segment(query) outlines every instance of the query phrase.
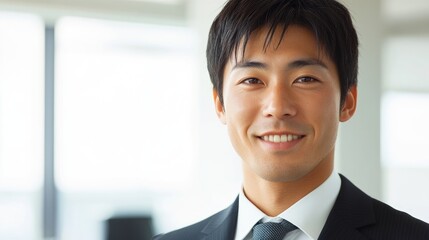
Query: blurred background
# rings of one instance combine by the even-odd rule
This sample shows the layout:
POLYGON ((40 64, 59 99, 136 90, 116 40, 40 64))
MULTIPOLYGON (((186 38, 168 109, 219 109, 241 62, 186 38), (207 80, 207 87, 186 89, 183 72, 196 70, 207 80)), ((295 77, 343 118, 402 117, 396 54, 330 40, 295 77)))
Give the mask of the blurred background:
MULTIPOLYGON (((237 195, 241 184, 240 160, 232 149, 224 126, 217 121, 211 98, 211 86, 205 66, 205 43, 210 24, 223 5, 224 0, 0 0, 0 240, 91 240, 114 239, 109 232, 118 219, 146 225, 151 234, 169 231, 197 221, 229 205, 237 195)), ((429 194, 427 186, 429 182, 429 144, 425 137, 429 129, 429 2, 425 0, 342 0, 352 13, 361 40, 358 111, 354 119, 341 125, 336 152, 337 169, 369 194, 411 214, 425 221, 429 221, 429 194)))

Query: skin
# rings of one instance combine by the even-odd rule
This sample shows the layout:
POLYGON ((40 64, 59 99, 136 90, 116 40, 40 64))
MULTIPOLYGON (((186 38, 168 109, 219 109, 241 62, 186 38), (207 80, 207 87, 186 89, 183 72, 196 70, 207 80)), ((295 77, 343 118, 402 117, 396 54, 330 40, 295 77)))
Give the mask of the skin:
POLYGON ((264 28, 252 33, 246 47, 244 55, 231 56, 225 67, 223 88, 224 104, 220 102, 216 89, 213 94, 217 116, 226 125, 233 147, 242 159, 243 181, 244 192, 250 201, 268 216, 276 216, 323 183, 333 172, 335 144, 339 122, 347 121, 353 116, 356 107, 357 91, 355 86, 350 89, 346 96, 344 104, 340 107, 340 88, 337 68, 331 59, 320 49, 314 36, 310 31, 303 27, 293 25, 288 28, 279 45, 281 30, 276 31, 271 42, 264 51, 263 47, 268 29, 264 28), (297 139, 284 143, 276 143, 264 140, 265 135, 295 135, 297 139))

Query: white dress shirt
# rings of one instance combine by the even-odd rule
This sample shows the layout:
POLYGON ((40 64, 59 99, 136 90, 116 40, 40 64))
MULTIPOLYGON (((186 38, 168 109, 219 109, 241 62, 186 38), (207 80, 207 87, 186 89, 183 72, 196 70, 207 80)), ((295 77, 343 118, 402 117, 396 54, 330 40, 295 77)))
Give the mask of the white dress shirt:
POLYGON ((283 218, 298 227, 298 229, 292 231, 287 234, 283 240, 316 240, 319 236, 324 226, 330 212, 337 198, 341 185, 341 180, 338 174, 334 170, 328 179, 318 187, 276 217, 269 217, 267 216, 247 199, 242 189, 239 196, 239 207, 235 240, 251 240, 252 236, 252 228, 260 219, 264 222, 272 221, 273 222, 280 222, 283 218))

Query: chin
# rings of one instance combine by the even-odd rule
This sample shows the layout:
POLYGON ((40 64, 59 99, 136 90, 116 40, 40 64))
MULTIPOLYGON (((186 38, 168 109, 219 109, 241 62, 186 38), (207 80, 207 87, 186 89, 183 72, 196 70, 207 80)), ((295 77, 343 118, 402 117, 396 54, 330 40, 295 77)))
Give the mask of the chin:
POLYGON ((308 173, 295 169, 289 169, 291 168, 285 169, 278 168, 269 170, 263 171, 261 171, 258 175, 262 178, 268 181, 273 182, 293 182, 298 180, 304 177, 308 173))

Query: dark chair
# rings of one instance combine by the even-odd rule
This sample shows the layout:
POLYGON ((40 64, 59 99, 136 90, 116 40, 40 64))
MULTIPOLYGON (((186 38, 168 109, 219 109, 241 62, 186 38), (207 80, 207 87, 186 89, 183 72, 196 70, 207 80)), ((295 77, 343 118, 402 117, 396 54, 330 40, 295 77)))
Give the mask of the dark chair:
POLYGON ((106 222, 106 240, 151 240, 154 234, 153 229, 152 221, 151 217, 143 216, 120 216, 116 217, 109 218, 106 222))

